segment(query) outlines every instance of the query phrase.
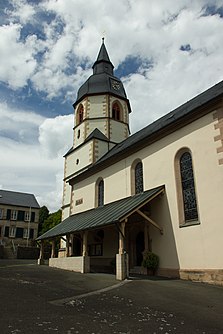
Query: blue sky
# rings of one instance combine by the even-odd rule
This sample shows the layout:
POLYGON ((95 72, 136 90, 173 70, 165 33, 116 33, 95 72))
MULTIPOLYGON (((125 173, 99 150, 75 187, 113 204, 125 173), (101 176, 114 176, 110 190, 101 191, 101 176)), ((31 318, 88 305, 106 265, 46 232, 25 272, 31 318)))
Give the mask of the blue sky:
POLYGON ((72 146, 73 109, 72 105, 75 101, 78 88, 92 73, 92 66, 97 56, 103 36, 111 60, 115 67, 115 74, 122 79, 133 110, 130 120, 130 126, 133 133, 213 85, 222 80, 223 28, 223 2, 218 0, 180 0, 152 1, 142 0, 138 1, 130 0, 93 0, 89 2, 78 0, 6 0, 1 0, 0 5, 0 121, 0 186, 4 189, 31 192, 36 195, 41 205, 46 205, 53 211, 60 207, 62 195, 63 163, 63 154, 72 146))

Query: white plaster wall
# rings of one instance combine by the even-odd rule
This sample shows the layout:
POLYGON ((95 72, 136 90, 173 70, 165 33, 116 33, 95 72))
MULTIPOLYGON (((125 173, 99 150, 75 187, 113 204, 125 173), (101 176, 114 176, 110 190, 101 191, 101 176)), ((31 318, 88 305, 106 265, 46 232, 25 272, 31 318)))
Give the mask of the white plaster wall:
POLYGON ((103 118, 99 118, 101 119, 94 120, 90 120, 88 126, 87 133, 86 131, 86 136, 89 136, 97 127, 108 139, 108 134, 106 129, 107 119, 103 118))
POLYGON ((97 160, 101 157, 106 153, 107 153, 109 149, 109 145, 108 142, 97 140, 95 144, 96 145, 95 150, 97 151, 95 155, 96 156, 96 160, 97 160))
POLYGON ((95 207, 95 183, 89 183, 88 180, 89 179, 85 180, 80 183, 74 185, 73 198, 73 205, 72 214, 81 212, 95 207), (81 200, 79 199, 83 199, 83 203, 79 205, 77 205, 75 204, 77 200, 81 200))
POLYGON ((63 198, 63 203, 61 204, 65 205, 70 204, 71 188, 71 187, 68 183, 64 182, 63 187, 64 185, 63 198))
POLYGON ((79 145, 83 143, 86 138, 85 135, 85 128, 86 124, 85 123, 87 122, 82 122, 79 126, 74 129, 74 135, 73 133, 74 139, 74 147, 78 147, 79 145), (80 131, 80 135, 78 139, 78 131, 80 131))
POLYGON ((66 174, 65 176, 66 178, 82 169, 83 168, 89 165, 92 161, 92 145, 93 145, 92 141, 90 141, 73 152, 66 157, 66 174))
POLYGON ((89 116, 92 118, 96 117, 100 117, 105 116, 105 109, 104 107, 106 103, 106 95, 96 95, 94 96, 89 96, 88 99, 88 105, 90 109, 89 110, 89 116))
POLYGON ((110 140, 117 143, 122 141, 127 138, 128 131, 127 126, 127 125, 121 122, 115 121, 116 120, 111 120, 110 133, 110 140))
POLYGON ((218 156, 216 152, 217 145, 214 141, 214 137, 218 134, 214 128, 212 113, 209 114, 170 135, 111 166, 77 185, 77 197, 83 196, 85 204, 78 210, 82 211, 94 207, 95 182, 99 176, 104 179, 105 191, 105 203, 107 203, 131 195, 130 182, 130 168, 133 161, 137 158, 142 159, 144 171, 144 189, 147 190, 165 184, 166 190, 166 202, 162 211, 157 203, 157 211, 153 215, 164 228, 164 236, 160 235, 158 230, 151 227, 154 251, 157 251, 161 258, 162 267, 171 268, 176 268, 177 261, 181 269, 218 268, 223 268, 222 247, 223 223, 222 225, 223 209, 222 201, 223 199, 223 167, 218 164, 218 156), (177 151, 183 147, 187 147, 191 150, 193 159, 195 183, 196 185, 200 225, 180 228, 179 225, 174 164, 174 159, 177 151), (175 241, 174 246, 169 246, 175 241), (175 247, 175 256, 173 256, 175 247))

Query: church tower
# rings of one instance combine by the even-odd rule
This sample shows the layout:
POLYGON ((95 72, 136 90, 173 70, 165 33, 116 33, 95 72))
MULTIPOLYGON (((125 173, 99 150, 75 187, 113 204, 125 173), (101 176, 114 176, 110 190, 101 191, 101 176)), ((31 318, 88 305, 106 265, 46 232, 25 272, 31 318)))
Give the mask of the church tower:
POLYGON ((113 71, 114 67, 110 60, 104 42, 102 38, 102 44, 97 59, 93 65, 93 73, 82 86, 78 90, 76 102, 73 104, 74 112, 73 145, 71 149, 65 154, 64 181, 63 204, 63 213, 62 220, 70 215, 71 189, 69 183, 69 179, 82 172, 91 166, 105 154, 114 146, 127 138, 130 134, 129 127, 129 115, 131 108, 122 83, 119 78, 115 77, 113 71))

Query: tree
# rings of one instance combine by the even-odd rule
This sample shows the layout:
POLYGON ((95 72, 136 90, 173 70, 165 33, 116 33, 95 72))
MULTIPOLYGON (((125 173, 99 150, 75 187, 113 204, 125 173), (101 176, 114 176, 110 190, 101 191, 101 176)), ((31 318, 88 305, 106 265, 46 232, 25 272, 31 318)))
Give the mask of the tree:
POLYGON ((45 220, 49 217, 49 211, 47 207, 46 206, 42 206, 40 209, 39 214, 39 225, 38 229, 39 235, 41 231, 45 220))
POLYGON ((61 222, 62 211, 59 208, 59 210, 53 213, 49 214, 47 218, 44 221, 42 227, 40 231, 40 235, 41 235, 55 226, 61 222))
MULTIPOLYGON (((43 222, 40 230, 39 231, 39 235, 41 235, 43 234, 61 222, 62 211, 60 210, 57 211, 49 214, 49 210, 45 207, 45 209, 43 206, 42 214, 41 218, 44 217, 44 212, 46 218, 43 222), (46 215, 47 212, 47 217, 46 215)), ((44 251, 45 257, 47 260, 50 256, 51 252, 51 241, 45 241, 44 246, 44 251)), ((57 237, 56 242, 56 252, 58 252, 60 245, 59 239, 57 237)))

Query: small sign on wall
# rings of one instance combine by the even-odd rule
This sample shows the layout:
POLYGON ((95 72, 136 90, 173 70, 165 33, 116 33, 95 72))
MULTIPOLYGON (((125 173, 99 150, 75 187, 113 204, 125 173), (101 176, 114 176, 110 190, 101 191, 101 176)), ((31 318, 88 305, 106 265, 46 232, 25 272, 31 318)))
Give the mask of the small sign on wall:
POLYGON ((83 198, 76 200, 75 204, 76 206, 79 205, 83 204, 83 198))

